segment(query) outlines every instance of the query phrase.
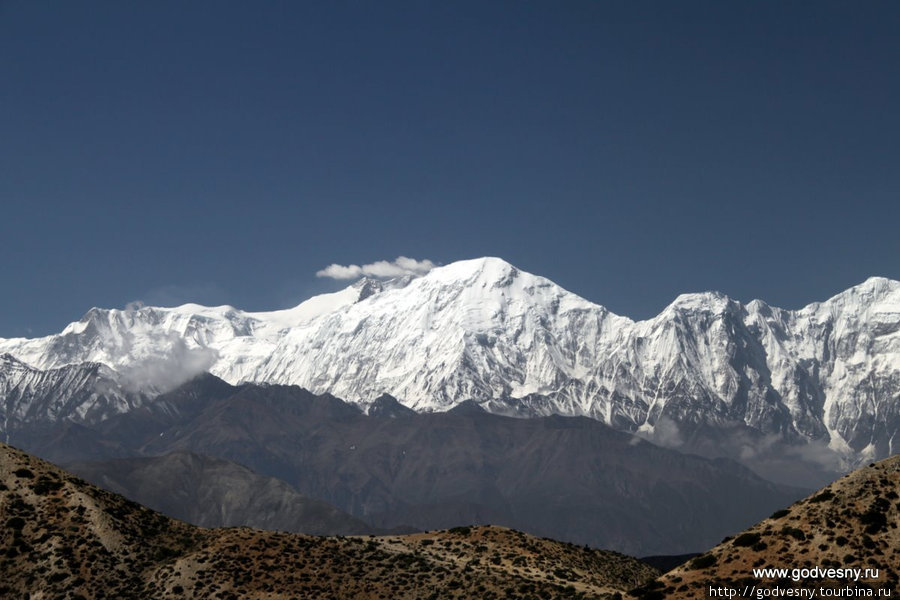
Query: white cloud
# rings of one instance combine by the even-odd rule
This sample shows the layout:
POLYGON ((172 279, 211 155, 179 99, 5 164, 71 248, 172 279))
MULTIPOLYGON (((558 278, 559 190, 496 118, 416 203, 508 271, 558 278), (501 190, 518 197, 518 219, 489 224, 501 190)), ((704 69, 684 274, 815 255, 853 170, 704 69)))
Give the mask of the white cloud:
POLYGON ((332 264, 316 273, 316 277, 325 277, 335 279, 353 279, 361 276, 361 267, 357 265, 353 265, 345 266, 336 264, 332 264))
POLYGON ((381 278, 388 278, 409 275, 417 276, 425 274, 437 266, 429 259, 419 260, 401 256, 393 261, 382 261, 361 265, 346 265, 332 264, 317 272, 315 276, 336 279, 354 279, 366 276, 381 278))
POLYGON ((144 357, 130 364, 117 369, 122 376, 124 383, 135 390, 155 389, 160 392, 166 392, 210 369, 218 359, 218 352, 210 348, 189 348, 183 339, 173 332, 166 332, 160 339, 162 351, 154 355, 144 357), (168 338, 168 343, 163 342, 168 338))

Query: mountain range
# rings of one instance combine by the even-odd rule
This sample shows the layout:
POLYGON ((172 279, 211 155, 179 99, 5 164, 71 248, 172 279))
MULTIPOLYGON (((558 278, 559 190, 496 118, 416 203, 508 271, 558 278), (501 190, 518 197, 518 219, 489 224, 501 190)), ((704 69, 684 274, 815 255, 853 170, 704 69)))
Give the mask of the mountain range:
POLYGON ((70 471, 103 488, 117 493, 173 518, 204 527, 233 527, 242 526, 315 535, 352 535, 383 533, 326 503, 302 495, 284 481, 260 475, 241 465, 228 461, 184 451, 176 451, 160 456, 114 459, 105 461, 77 462, 69 465, 70 471))
POLYGON ((397 536, 316 537, 244 528, 204 529, 165 517, 118 495, 100 489, 52 465, 0 443, 0 561, 0 593, 5 597, 42 598, 273 598, 480 598, 499 600, 505 598, 633 598, 649 600, 745 596, 888 597, 900 592, 898 537, 900 518, 900 458, 895 457, 863 467, 741 532, 734 532, 713 548, 663 574, 629 556, 534 537, 498 526, 463 527, 397 536))
POLYGON ((12 443, 37 455, 52 459, 106 488, 195 524, 265 526, 307 533, 360 531, 362 527, 320 507, 314 513, 334 516, 327 527, 312 528, 303 506, 315 498, 379 530, 429 530, 476 524, 500 525, 563 541, 643 555, 695 552, 800 496, 804 491, 771 483, 730 459, 708 459, 663 448, 585 417, 552 416, 523 419, 486 413, 478 403, 465 402, 447 412, 416 413, 389 396, 379 397, 367 415, 357 406, 327 394, 316 395, 296 386, 242 384, 234 387, 207 373, 130 411, 93 425, 66 423, 14 431, 12 443))
POLYGON ((611 598, 653 578, 659 572, 635 559, 616 553, 564 544, 497 527, 468 527, 402 536, 319 537, 243 528, 205 529, 163 516, 118 495, 96 487, 52 465, 0 443, 0 561, 0 597, 139 600, 154 598, 291 600, 298 598, 346 600, 368 598, 424 599, 453 598, 516 599, 611 598))
POLYGON ((130 307, 124 310, 95 308, 59 333, 41 338, 0 340, 0 415, 7 434, 24 423, 65 420, 91 424, 130 410, 206 370, 230 383, 297 384, 315 393, 330 393, 367 408, 385 392, 417 412, 444 411, 470 399, 493 413, 524 417, 554 415, 587 416, 619 430, 638 434, 660 444, 710 456, 730 456, 771 478, 784 481, 818 481, 863 462, 897 452, 900 436, 900 282, 874 277, 827 300, 796 310, 783 310, 757 300, 744 304, 715 292, 682 295, 652 320, 632 321, 496 258, 479 258, 435 268, 424 276, 383 281, 364 279, 338 292, 314 297, 291 309, 269 312, 245 312, 229 306, 130 307))

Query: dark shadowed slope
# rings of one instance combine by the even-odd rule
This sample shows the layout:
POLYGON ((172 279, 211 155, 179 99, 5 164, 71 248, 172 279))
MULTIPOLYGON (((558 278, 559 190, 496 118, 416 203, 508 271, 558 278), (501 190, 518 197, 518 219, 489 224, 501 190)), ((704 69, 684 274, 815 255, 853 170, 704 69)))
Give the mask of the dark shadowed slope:
POLYGON ((259 473, 284 479, 304 495, 325 501, 379 528, 407 526, 422 530, 477 523, 500 524, 544 536, 635 553, 679 553, 709 546, 728 532, 741 528, 803 494, 765 481, 732 461, 713 461, 661 448, 587 418, 554 417, 519 419, 491 415, 467 404, 447 413, 408 414, 403 418, 368 417, 353 406, 327 395, 317 396, 294 386, 243 386, 227 399, 212 399, 203 409, 160 432, 150 431, 138 451, 152 455, 183 449, 239 462, 259 473))
MULTIPOLYGON (((42 418, 28 420, 6 430, 8 442, 46 460, 59 464, 65 464, 76 461, 89 461, 134 456, 136 448, 181 422, 189 420, 210 403, 227 398, 240 389, 208 374, 201 374, 170 392, 155 396, 151 401, 145 401, 129 410, 98 421, 89 420, 83 421, 68 419, 57 420, 42 418)), ((53 405, 53 401, 45 398, 43 404, 53 405)), ((53 390, 46 393, 53 397, 53 390)))
POLYGON ((89 484, 53 466, 0 443, 0 543, 5 550, 0 557, 0 598, 41 598, 138 599, 157 598, 243 600, 333 599, 338 600, 388 598, 400 600, 482 598, 486 600, 537 597, 547 600, 577 597, 606 598, 651 579, 657 572, 633 558, 536 538, 501 528, 471 528, 398 537, 349 537, 327 538, 245 529, 203 529, 174 520, 89 484))
MULTIPOLYGON (((766 482, 731 460, 710 460, 659 447, 585 417, 543 417, 520 419, 487 414, 476 403, 463 403, 447 413, 415 414, 384 396, 372 404, 372 415, 329 395, 315 395, 295 386, 230 386, 207 374, 128 413, 112 417, 90 427, 63 424, 35 436, 21 435, 14 440, 33 453, 67 463, 113 456, 156 456, 183 450, 236 462, 262 475, 284 480, 304 496, 321 500, 377 528, 425 530, 472 524, 498 524, 557 539, 638 554, 678 554, 703 549, 803 495, 803 492, 766 482)), ((189 514, 192 506, 172 514, 189 514)))
POLYGON ((205 527, 223 527, 242 526, 315 535, 345 535, 377 533, 372 527, 324 502, 305 497, 284 481, 259 475, 236 463, 187 452, 174 452, 163 456, 76 463, 69 465, 68 470, 103 488, 117 493, 168 516, 205 527))

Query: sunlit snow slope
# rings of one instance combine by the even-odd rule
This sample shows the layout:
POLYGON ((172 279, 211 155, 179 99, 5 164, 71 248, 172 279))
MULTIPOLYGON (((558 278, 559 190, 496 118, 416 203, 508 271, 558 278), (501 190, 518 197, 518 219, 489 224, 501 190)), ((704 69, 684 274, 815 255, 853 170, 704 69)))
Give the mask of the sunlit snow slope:
POLYGON ((900 282, 875 277, 824 302, 789 312, 755 300, 745 305, 717 293, 683 294, 654 319, 634 322, 494 257, 454 262, 418 278, 383 282, 365 279, 337 293, 315 297, 289 310, 252 314, 227 306, 92 310, 61 333, 43 338, 0 340, 0 350, 35 369, 46 370, 89 362, 107 365, 132 387, 166 388, 204 369, 228 381, 295 384, 365 405, 386 391, 417 411, 445 410, 471 397, 494 411, 524 415, 544 414, 587 415, 624 430, 648 433, 671 422, 680 436, 700 426, 739 426, 762 433, 819 441, 842 454, 862 459, 900 452, 900 282))

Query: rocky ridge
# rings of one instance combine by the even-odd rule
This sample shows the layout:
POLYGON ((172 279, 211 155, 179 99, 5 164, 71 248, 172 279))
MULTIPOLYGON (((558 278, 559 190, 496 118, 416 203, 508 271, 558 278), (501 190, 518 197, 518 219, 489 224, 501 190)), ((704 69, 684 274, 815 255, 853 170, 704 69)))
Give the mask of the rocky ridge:
POLYGON ((753 588, 772 597, 771 590, 816 591, 816 597, 822 597, 821 588, 838 597, 883 597, 900 592, 900 456, 895 456, 855 471, 736 535, 728 537, 709 551, 670 571, 654 582, 635 591, 634 595, 649 600, 656 598, 691 599, 710 598, 710 589, 738 589, 746 597, 746 590, 753 588), (754 569, 784 569, 784 572, 754 573, 754 569))
POLYGON ((4 597, 69 598, 76 600, 167 598, 237 600, 341 599, 504 598, 540 597, 546 600, 569 598, 610 598, 653 577, 657 572, 639 561, 622 555, 543 540, 497 527, 468 528, 398 537, 316 537, 243 528, 203 529, 170 519, 112 493, 103 491, 53 466, 0 443, 0 543, 6 550, 0 557, 0 592, 4 597))
MULTIPOLYGON (((439 267, 421 277, 392 282, 364 280, 341 291, 312 298, 294 308, 266 313, 244 312, 228 306, 185 305, 173 308, 93 309, 62 332, 45 338, 0 340, 0 350, 39 372, 100 362, 133 388, 167 389, 206 369, 230 383, 250 382, 300 385, 316 393, 328 392, 364 406, 385 392, 419 412, 444 410, 471 398, 493 412, 523 416, 556 414, 590 416, 620 430, 639 433, 659 443, 711 455, 726 455, 750 462, 763 462, 768 448, 773 457, 820 463, 830 469, 846 468, 897 452, 900 404, 900 282, 874 277, 827 300, 791 312, 756 301, 744 304, 715 292, 682 295, 653 319, 634 322, 496 258, 480 258, 439 267)), ((31 415, 27 397, 5 394, 4 411, 31 415)), ((97 419, 104 415, 72 410, 50 418, 97 419)), ((109 396, 120 412, 131 409, 128 404, 109 396)))

